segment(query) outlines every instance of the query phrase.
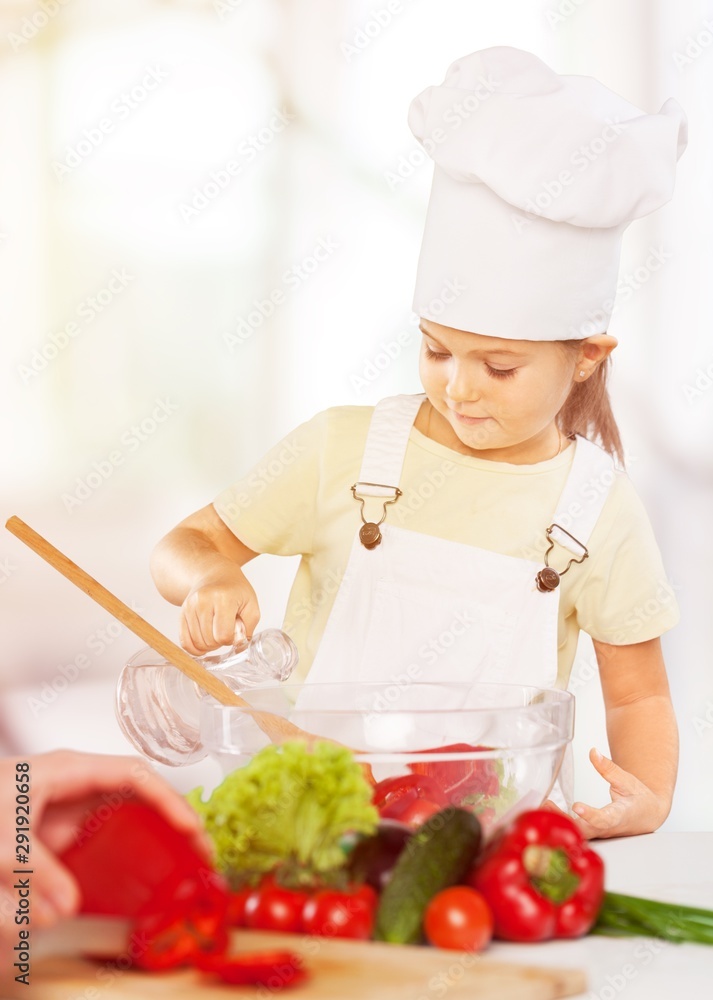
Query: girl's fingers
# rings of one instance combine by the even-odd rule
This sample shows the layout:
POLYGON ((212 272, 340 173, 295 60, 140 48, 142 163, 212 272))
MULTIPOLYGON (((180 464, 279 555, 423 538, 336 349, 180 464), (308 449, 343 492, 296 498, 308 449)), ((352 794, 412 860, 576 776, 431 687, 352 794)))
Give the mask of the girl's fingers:
POLYGON ((189 612, 184 606, 181 610, 179 622, 179 641, 182 648, 191 655, 196 656, 201 655, 201 651, 197 649, 189 620, 189 612))
POLYGON ((641 784, 637 778, 603 755, 593 747, 589 755, 591 762, 602 777, 610 784, 612 794, 629 795, 637 791, 641 784))
POLYGON ((240 610, 239 616, 243 623, 248 638, 252 638, 260 620, 261 613, 256 599, 253 595, 244 605, 240 610))
POLYGON ((555 803, 550 799, 547 799, 540 807, 540 809, 557 813, 561 815, 564 815, 569 817, 567 813, 564 811, 555 803))
POLYGON ((599 814, 602 810, 588 805, 582 802, 577 802, 573 804, 572 811, 578 818, 593 826, 597 826, 597 819, 599 814))
POLYGON ((573 807, 573 811, 578 818, 578 824, 583 835, 588 839, 604 836, 616 826, 618 819, 607 812, 611 806, 596 809, 583 803, 576 803, 573 807))
POLYGON ((236 613, 234 603, 229 605, 216 607, 214 616, 212 622, 212 637, 216 646, 233 646, 236 636, 236 613))
POLYGON ((198 609, 192 604, 184 604, 183 609, 182 623, 185 627, 182 631, 182 637, 181 641, 187 651, 195 656, 202 656, 211 649, 215 647, 212 637, 212 613, 210 628, 205 630, 198 609), (187 642, 183 641, 184 635, 187 642), (210 641, 206 638, 206 631, 208 637, 210 641))

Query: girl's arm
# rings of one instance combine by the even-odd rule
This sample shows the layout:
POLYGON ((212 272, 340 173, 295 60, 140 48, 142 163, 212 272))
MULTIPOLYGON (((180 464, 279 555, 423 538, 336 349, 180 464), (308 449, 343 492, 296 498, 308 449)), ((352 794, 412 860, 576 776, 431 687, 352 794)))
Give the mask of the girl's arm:
POLYGON ((605 758, 592 749, 589 757, 597 770, 610 784, 611 804, 598 809, 577 802, 573 807, 584 833, 590 837, 614 837, 652 832, 662 824, 670 810, 678 766, 678 733, 659 638, 620 647, 594 641, 605 704, 607 732, 612 759, 605 758))
POLYGON ((171 603, 181 605, 180 640, 185 649, 194 655, 202 655, 208 651, 233 642, 237 618, 242 621, 248 638, 252 634, 260 618, 257 596, 240 568, 258 554, 242 543, 220 518, 211 504, 184 519, 157 544, 151 556, 151 573, 159 592, 171 603))

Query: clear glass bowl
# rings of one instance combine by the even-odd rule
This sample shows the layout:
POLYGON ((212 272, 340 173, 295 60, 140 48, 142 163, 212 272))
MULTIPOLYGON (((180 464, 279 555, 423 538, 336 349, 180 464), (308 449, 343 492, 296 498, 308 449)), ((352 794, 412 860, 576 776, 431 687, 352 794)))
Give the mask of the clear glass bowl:
MULTIPOLYGON (((574 696, 568 692, 516 685, 410 682, 402 687, 397 684, 289 684, 242 691, 242 695, 253 707, 282 715, 305 731, 350 746, 360 763, 369 764, 376 780, 414 773, 426 774, 437 781, 453 804, 472 809, 479 817, 487 835, 521 811, 540 806, 552 790, 574 730, 574 696)), ((200 731, 202 747, 221 762, 225 774, 248 762, 257 751, 271 742, 246 710, 223 706, 205 696, 200 703, 200 731)))

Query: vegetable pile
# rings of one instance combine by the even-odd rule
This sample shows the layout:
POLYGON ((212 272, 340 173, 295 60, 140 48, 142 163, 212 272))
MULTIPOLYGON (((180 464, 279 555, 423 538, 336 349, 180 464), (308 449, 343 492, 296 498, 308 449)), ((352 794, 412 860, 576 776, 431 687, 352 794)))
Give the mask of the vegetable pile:
MULTIPOLYGON (((292 743, 264 748, 248 765, 230 774, 205 802, 200 788, 189 795, 215 845, 216 872, 181 835, 148 807, 128 800, 95 830, 89 818, 87 832, 62 859, 79 880, 85 912, 130 916, 135 923, 127 951, 134 966, 155 971, 190 966, 230 984, 266 985, 271 991, 301 983, 308 975, 299 955, 288 951, 230 954, 230 927, 234 927, 433 946, 474 952, 486 949, 492 937, 519 943, 578 937, 588 933, 617 935, 636 934, 713 944, 713 912, 655 902, 604 891, 604 864, 568 817, 550 810, 528 810, 486 841, 473 807, 489 810, 488 800, 502 790, 501 775, 487 763, 434 762, 410 766, 409 773, 371 784, 349 750, 326 742, 292 743)), ((441 750, 461 751, 463 744, 441 750)))
POLYGON ((278 871, 283 885, 307 886, 339 880, 344 859, 341 841, 345 834, 369 834, 376 828, 378 814, 372 803, 372 790, 348 748, 321 741, 310 751, 305 744, 297 742, 263 748, 244 768, 236 770, 215 789, 206 803, 201 799, 201 787, 190 793, 188 799, 201 816, 215 844, 217 867, 226 875, 233 889, 257 883, 262 875, 278 871))

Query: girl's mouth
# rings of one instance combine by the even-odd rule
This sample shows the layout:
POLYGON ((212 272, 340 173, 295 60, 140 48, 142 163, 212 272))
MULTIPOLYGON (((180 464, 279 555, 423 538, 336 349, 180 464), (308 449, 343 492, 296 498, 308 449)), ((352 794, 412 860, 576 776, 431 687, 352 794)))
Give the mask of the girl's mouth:
POLYGON ((483 423, 492 418, 485 416, 481 417, 469 416, 458 413, 452 409, 451 411, 454 416, 461 422, 468 425, 475 425, 483 423))

